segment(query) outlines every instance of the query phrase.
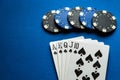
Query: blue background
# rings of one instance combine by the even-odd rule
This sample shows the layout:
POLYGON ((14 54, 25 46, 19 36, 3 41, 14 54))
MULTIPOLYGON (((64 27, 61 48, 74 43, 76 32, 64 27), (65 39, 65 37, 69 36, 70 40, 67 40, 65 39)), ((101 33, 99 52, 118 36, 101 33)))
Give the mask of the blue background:
POLYGON ((86 38, 90 38, 105 42, 105 44, 109 44, 111 48, 110 50, 110 54, 107 73, 107 79, 105 80, 119 80, 120 72, 120 43, 120 14, 120 5, 119 7, 120 0, 0 0, 0 80, 57 80, 56 74, 52 58, 49 47, 49 42, 55 40, 74 37, 79 36, 83 36, 86 38), (109 11, 113 13, 117 18, 118 27, 116 31, 112 34, 110 36, 102 37, 93 33, 84 32, 80 33, 74 32, 67 34, 63 34, 63 33, 55 35, 51 34, 48 33, 44 31, 41 25, 42 16, 47 12, 53 9, 58 10, 56 9, 62 8, 67 6, 70 7, 80 6, 85 7, 89 6, 102 10, 104 9, 109 11))

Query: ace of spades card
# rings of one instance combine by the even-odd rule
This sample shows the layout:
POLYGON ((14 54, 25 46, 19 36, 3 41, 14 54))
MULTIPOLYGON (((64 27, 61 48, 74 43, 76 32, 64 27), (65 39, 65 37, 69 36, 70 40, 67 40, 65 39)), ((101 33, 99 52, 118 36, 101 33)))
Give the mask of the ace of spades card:
POLYGON ((107 45, 102 44, 98 43, 90 43, 83 41, 75 41, 74 44, 78 44, 78 47, 74 47, 71 49, 77 52, 77 53, 71 55, 68 68, 67 74, 65 78, 67 78, 64 80, 105 80, 106 75, 107 65, 109 53, 109 46, 107 45))

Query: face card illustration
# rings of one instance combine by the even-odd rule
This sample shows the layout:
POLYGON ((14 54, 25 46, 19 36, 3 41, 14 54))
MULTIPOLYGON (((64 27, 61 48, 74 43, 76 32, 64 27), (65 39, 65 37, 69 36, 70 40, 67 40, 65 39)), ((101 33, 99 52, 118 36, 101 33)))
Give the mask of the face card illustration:
POLYGON ((78 43, 76 42, 73 44, 77 43, 75 44, 79 44, 79 45, 78 49, 77 47, 72 50, 76 50, 77 51, 77 55, 75 52, 70 59, 69 66, 67 74, 68 74, 67 79, 68 80, 105 80, 106 74, 107 66, 109 51, 109 46, 92 42, 92 44, 90 41, 90 43, 83 41, 79 41, 78 43), (97 54, 97 56, 96 57, 96 53, 98 54, 98 52, 100 53, 101 51, 101 54, 99 54, 99 59, 97 54))

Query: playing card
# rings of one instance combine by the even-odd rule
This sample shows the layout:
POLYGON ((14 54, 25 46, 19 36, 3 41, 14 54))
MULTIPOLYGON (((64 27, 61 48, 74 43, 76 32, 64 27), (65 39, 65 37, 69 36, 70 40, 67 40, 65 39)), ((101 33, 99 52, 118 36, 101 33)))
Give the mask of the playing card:
POLYGON ((58 79, 63 80, 64 73, 66 64, 65 65, 66 61, 66 58, 68 45, 68 41, 70 40, 83 39, 83 37, 77 37, 73 38, 62 40, 56 42, 57 46, 58 56, 58 60, 59 68, 60 78, 58 79))
MULTIPOLYGON (((74 46, 74 42, 77 41, 86 41, 87 43, 91 42, 89 43, 96 43, 97 45, 98 41, 97 40, 85 39, 78 39, 74 40, 69 40, 68 43, 69 47, 68 45, 68 51, 66 59, 66 64, 64 76, 65 76, 64 79, 65 80, 66 80, 66 78, 68 70, 68 65, 70 60, 70 56, 74 54, 72 53, 76 53, 78 52, 71 49, 74 47, 79 45, 75 44, 74 46)), ((102 45, 105 43, 101 42, 99 43, 102 45)))
POLYGON ((64 75, 67 77, 65 77, 66 79, 64 80, 105 80, 106 73, 107 67, 109 48, 109 46, 105 45, 92 42, 84 41, 75 41, 74 44, 75 47, 72 48, 73 52, 70 58, 70 60, 68 68, 67 75, 64 75))
POLYGON ((50 42, 50 47, 53 59, 56 70, 58 78, 59 78, 60 73, 59 72, 59 66, 58 62, 58 58, 57 54, 58 56, 57 48, 57 44, 54 43, 56 42, 50 42))
MULTIPOLYGON (((57 51, 58 45, 57 47, 58 44, 56 43, 60 41, 53 41, 51 42, 50 43, 50 47, 53 59, 55 66, 58 77, 59 80, 62 78, 60 77, 61 71, 61 63, 59 59, 58 61, 58 56, 59 58, 58 53, 58 49, 57 51), (60 64, 59 65, 59 63, 60 63, 60 64)), ((79 39, 85 38, 82 36, 78 37, 74 37, 76 38, 80 38, 79 39)), ((67 39, 66 38, 66 40, 67 40, 67 39)), ((61 60, 61 57, 60 58, 61 60)))
POLYGON ((56 70, 58 77, 59 80, 91 80, 105 80, 106 74, 109 51, 109 46, 103 44, 105 43, 101 42, 96 41, 98 40, 85 39, 83 38, 85 37, 77 37, 73 38, 67 39, 56 41, 50 42, 50 46, 54 62, 56 70))
MULTIPOLYGON (((60 54, 61 55, 61 60, 59 59, 61 61, 60 63, 61 63, 61 69, 62 71, 61 71, 62 80, 65 80, 64 76, 65 76, 65 74, 67 70, 67 67, 69 62, 70 54, 72 52, 72 50, 69 50, 69 48, 72 48, 73 47, 72 41, 83 40, 83 38, 80 37, 80 38, 79 37, 76 37, 76 38, 72 38, 68 40, 64 40, 57 44, 61 44, 61 48, 58 48, 58 54, 60 52, 61 53, 61 50, 62 50, 62 54, 60 54), (61 49, 62 48, 62 49, 61 49)), ((87 40, 91 40, 91 39, 87 39, 87 40)), ((59 58, 60 58, 60 57, 59 58)))
MULTIPOLYGON (((68 50, 67 50, 67 55, 66 55, 66 66, 65 66, 65 69, 64 72, 65 72, 63 77, 64 77, 63 80, 66 80, 67 71, 68 71, 69 60, 70 60, 70 57, 73 53, 76 53, 76 51, 73 52, 72 48, 75 47, 74 43, 75 41, 79 41, 80 40, 80 41, 91 41, 91 39, 75 39, 75 40, 70 40, 68 41, 68 50), (65 77, 64 76, 65 76, 65 77)), ((97 40, 94 40, 95 42, 97 42, 97 40)))

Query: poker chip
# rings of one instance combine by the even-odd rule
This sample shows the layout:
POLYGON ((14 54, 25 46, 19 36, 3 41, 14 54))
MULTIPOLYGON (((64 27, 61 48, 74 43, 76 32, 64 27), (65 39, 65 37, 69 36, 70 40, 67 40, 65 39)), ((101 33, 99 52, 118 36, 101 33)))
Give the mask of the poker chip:
POLYGON ((107 10, 97 10, 91 7, 84 8, 80 7, 76 6, 78 7, 75 7, 71 9, 68 7, 63 8, 58 10, 52 10, 44 15, 43 17, 42 24, 43 28, 47 31, 51 33, 58 33, 62 32, 63 33, 70 32, 74 31, 77 32, 81 30, 86 31, 94 31, 98 34, 103 35, 101 34, 107 35, 108 32, 108 35, 112 32, 117 28, 117 24, 116 17, 111 14, 113 13, 109 12, 105 11, 107 10))
POLYGON ((59 27, 63 29, 68 30, 72 29, 72 28, 67 19, 67 15, 70 9, 69 7, 65 7, 65 8, 57 10, 56 12, 55 19, 56 25, 57 23, 59 27))
POLYGON ((72 9, 68 12, 68 20, 71 25, 76 28, 84 29, 85 28, 82 24, 79 19, 79 14, 82 10, 84 8, 78 7, 76 7, 72 9))
POLYGON ((93 14, 92 23, 95 29, 104 33, 106 33, 114 31, 116 28, 116 24, 117 26, 115 15, 114 17, 111 13, 106 11, 107 10, 101 10, 103 11, 98 11, 93 14))
POLYGON ((47 14, 43 16, 43 20, 42 25, 43 23, 43 28, 49 32, 56 33, 60 32, 60 30, 56 24, 54 20, 54 15, 55 17, 56 11, 55 10, 51 10, 51 11, 47 13, 47 14))
POLYGON ((88 7, 84 9, 80 12, 80 20, 85 27, 91 29, 93 29, 92 23, 91 25, 93 14, 97 11, 95 9, 91 7, 88 7))

